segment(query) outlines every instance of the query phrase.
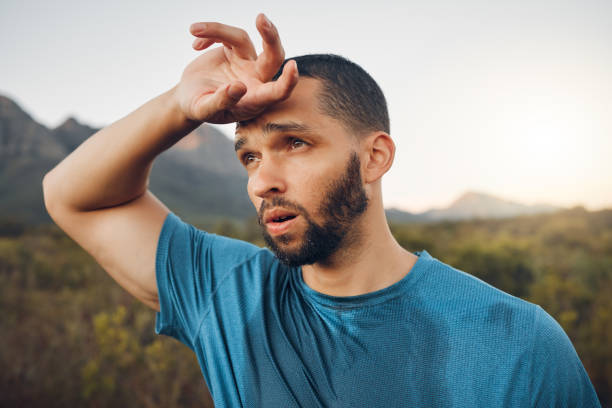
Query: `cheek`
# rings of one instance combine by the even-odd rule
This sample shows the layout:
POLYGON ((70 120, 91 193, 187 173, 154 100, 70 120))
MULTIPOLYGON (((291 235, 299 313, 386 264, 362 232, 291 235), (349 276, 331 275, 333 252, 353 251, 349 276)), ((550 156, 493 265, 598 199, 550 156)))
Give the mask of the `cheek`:
POLYGON ((301 188, 296 192, 296 196, 299 197, 300 203, 309 213, 309 214, 316 219, 320 218, 319 211, 326 192, 327 192, 329 179, 322 173, 315 173, 311 171, 301 178, 301 188))
POLYGON ((326 189, 325 177, 319 177, 311 176, 305 179, 304 185, 305 193, 305 198, 311 201, 318 201, 326 189))
POLYGON ((246 187, 248 196, 254 207, 256 211, 258 211, 260 206, 261 206, 262 199, 254 194, 253 191, 251 183, 251 179, 249 178, 247 182, 247 186, 246 187))
POLYGON ((314 216, 319 209, 321 204, 330 188, 330 183, 335 179, 341 176, 345 170, 344 161, 339 161, 338 158, 342 154, 338 154, 334 157, 328 157, 306 166, 295 166, 293 172, 295 181, 292 185, 296 197, 300 198, 300 204, 304 206, 314 216))

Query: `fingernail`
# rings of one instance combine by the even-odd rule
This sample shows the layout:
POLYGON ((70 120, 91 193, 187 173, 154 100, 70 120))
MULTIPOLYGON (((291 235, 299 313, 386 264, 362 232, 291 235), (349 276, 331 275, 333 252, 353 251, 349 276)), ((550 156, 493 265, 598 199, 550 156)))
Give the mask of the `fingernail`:
POLYGON ((207 25, 204 23, 194 23, 193 25, 192 23, 191 29, 190 31, 195 34, 203 32, 205 29, 206 31, 207 25))
POLYGON ((265 14, 263 14, 264 18, 264 22, 267 28, 270 28, 272 24, 270 20, 269 20, 265 14))

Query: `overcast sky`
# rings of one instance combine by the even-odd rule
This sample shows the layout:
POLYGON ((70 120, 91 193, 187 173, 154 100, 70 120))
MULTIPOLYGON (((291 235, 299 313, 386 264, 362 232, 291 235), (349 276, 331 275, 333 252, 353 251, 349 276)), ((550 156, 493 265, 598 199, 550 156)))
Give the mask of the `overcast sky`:
MULTIPOLYGON (((13 98, 38 121, 53 128, 70 115, 91 126, 102 126, 116 120, 177 83, 184 67, 198 54, 191 49, 190 23, 198 21, 218 21, 246 28, 261 49, 253 19, 261 10, 277 25, 288 56, 317 52, 329 52, 343 55, 363 66, 380 84, 388 99, 393 137, 398 149, 393 167, 382 183, 386 205, 413 211, 446 205, 466 190, 482 191, 528 204, 542 202, 567 206, 581 204, 590 209, 612 207, 612 1, 517 1, 312 1, 302 2, 260 1, 61 1, 1 0, 0 5, 0 93, 13 98)), ((222 128, 232 138, 233 126, 222 128)))

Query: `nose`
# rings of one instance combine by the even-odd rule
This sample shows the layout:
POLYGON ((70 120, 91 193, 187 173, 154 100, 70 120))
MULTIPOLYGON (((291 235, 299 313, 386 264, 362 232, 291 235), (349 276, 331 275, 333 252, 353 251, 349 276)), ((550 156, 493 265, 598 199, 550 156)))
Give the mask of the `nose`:
POLYGON ((259 198, 266 198, 272 195, 285 193, 287 188, 286 182, 283 169, 279 162, 271 158, 266 159, 262 159, 257 168, 249 177, 248 185, 250 189, 255 196, 259 198))

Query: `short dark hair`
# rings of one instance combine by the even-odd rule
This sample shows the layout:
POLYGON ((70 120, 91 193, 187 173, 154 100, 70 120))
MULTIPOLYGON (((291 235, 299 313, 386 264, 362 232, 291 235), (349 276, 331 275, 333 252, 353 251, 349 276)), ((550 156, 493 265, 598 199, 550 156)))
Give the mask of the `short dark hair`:
POLYGON ((383 131, 390 134, 390 126, 386 100, 382 91, 373 78, 360 66, 339 55, 329 54, 309 54, 286 59, 274 78, 276 80, 280 75, 285 64, 290 60, 296 61, 300 77, 308 77, 320 80, 322 84, 322 89, 319 108, 327 115, 339 120, 351 130, 360 133, 368 131, 383 131))

